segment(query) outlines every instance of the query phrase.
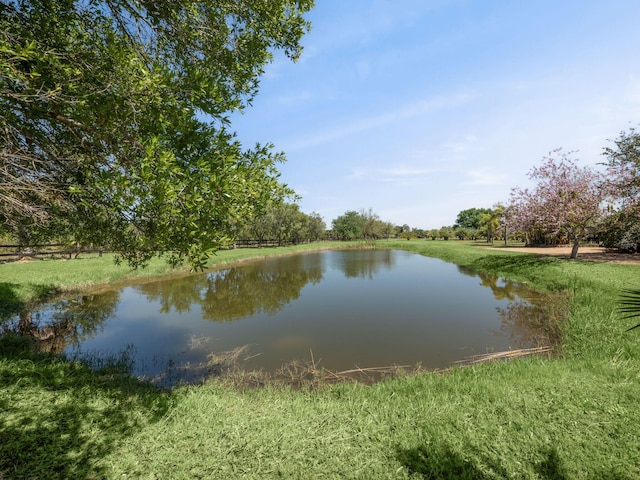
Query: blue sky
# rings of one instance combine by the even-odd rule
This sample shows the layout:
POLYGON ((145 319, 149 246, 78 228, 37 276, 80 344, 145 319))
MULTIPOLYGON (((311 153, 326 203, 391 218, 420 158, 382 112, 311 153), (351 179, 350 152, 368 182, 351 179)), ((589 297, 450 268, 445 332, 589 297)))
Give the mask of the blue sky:
POLYGON ((603 161, 602 149, 623 130, 640 124, 640 1, 634 0, 316 0, 316 6, 307 16, 314 26, 303 40, 304 52, 296 64, 279 54, 267 68, 253 106, 232 118, 232 125, 245 147, 271 142, 286 154, 287 162, 279 165, 282 180, 298 192, 303 213, 318 212, 330 228, 331 220, 349 210, 371 209, 383 219, 395 224, 428 229, 453 224, 459 211, 474 207, 489 207, 508 199, 511 187, 528 185, 527 172, 555 147, 576 151, 581 164, 596 165, 603 161))

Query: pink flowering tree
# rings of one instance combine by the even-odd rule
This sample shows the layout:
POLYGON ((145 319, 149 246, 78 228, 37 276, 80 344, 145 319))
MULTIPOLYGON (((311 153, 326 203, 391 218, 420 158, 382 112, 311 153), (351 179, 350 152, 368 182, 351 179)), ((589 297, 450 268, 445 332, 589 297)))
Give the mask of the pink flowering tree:
POLYGON ((512 190, 507 211, 511 228, 518 230, 526 235, 527 243, 537 240, 555 238, 569 241, 572 245, 571 258, 576 258, 581 241, 585 238, 589 227, 596 226, 604 214, 601 206, 606 192, 601 188, 604 180, 601 174, 587 167, 579 167, 571 152, 564 152, 560 149, 556 149, 543 159, 542 165, 531 170, 528 177, 537 182, 534 189, 522 189, 517 187, 512 190))

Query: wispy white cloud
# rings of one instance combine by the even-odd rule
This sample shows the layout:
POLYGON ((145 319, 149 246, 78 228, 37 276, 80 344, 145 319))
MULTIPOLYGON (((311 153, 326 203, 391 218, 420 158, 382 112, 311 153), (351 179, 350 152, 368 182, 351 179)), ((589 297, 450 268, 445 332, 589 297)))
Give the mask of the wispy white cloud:
POLYGON ((369 117, 346 120, 340 125, 318 132, 314 132, 302 138, 290 140, 284 145, 288 152, 320 145, 353 135, 390 125, 395 123, 407 121, 420 116, 430 114, 446 108, 453 108, 464 104, 470 101, 472 97, 468 94, 462 93, 457 93, 449 95, 440 95, 402 106, 402 107, 384 112, 369 117))
POLYGON ((494 171, 487 169, 482 169, 480 170, 468 170, 463 173, 467 180, 462 183, 465 185, 502 185, 506 183, 508 176, 502 173, 497 173, 494 171))
POLYGON ((419 168, 403 166, 399 166, 394 168, 382 170, 382 174, 387 176, 400 178, 403 177, 412 177, 429 175, 435 173, 441 172, 443 169, 433 168, 419 168))
MULTIPOLYGON (((451 3, 450 0, 431 0, 427 3, 423 0, 403 0, 402 8, 398 8, 393 2, 368 2, 365 8, 359 6, 355 8, 353 3, 342 0, 322 0, 327 6, 330 17, 330 22, 321 17, 317 17, 310 35, 309 43, 317 48, 325 50, 341 50, 357 45, 368 44, 376 41, 380 38, 394 33, 420 21, 426 15, 451 3)), ((316 6, 316 13, 323 13, 316 6)))
POLYGON ((440 150, 447 155, 453 155, 457 157, 477 153, 483 149, 482 145, 478 138, 475 134, 463 134, 452 140, 447 141, 440 145, 440 150))
POLYGON ((445 172, 443 168, 427 168, 423 167, 400 164, 388 168, 370 167, 352 167, 347 178, 357 180, 369 180, 390 181, 408 179, 414 179, 418 177, 422 177, 445 172))
POLYGON ((314 97, 314 93, 308 90, 300 90, 276 96, 273 101, 278 105, 287 106, 295 106, 300 104, 306 102, 314 97))

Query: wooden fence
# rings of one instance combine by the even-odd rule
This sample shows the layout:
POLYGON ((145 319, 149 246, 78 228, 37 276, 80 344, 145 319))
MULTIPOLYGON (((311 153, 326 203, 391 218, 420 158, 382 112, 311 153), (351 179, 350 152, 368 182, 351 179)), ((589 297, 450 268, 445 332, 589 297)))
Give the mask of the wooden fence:
POLYGON ((90 246, 71 246, 64 244, 40 244, 27 246, 21 245, 8 245, 0 244, 0 257, 4 257, 6 260, 27 258, 29 257, 34 258, 40 256, 68 256, 68 258, 76 257, 82 253, 97 253, 101 256, 105 250, 102 248, 97 248, 90 246))
MULTIPOLYGON (((25 258, 47 257, 54 257, 59 256, 71 258, 76 257, 82 253, 98 253, 101 255, 109 250, 102 248, 96 248, 92 246, 71 246, 67 244, 41 244, 25 246, 23 245, 8 245, 0 244, 0 257, 7 261, 17 260, 25 258)), ((239 239, 223 249, 246 248, 262 248, 284 246, 296 244, 301 244, 314 243, 310 240, 305 240, 296 242, 286 241, 280 241, 276 239, 266 239, 262 240, 254 239, 239 239)))
POLYGON ((253 239, 241 239, 236 241, 227 248, 251 248, 272 247, 285 246, 297 244, 301 244, 312 243, 312 240, 303 240, 295 242, 287 241, 280 241, 276 239, 265 239, 261 240, 253 239))

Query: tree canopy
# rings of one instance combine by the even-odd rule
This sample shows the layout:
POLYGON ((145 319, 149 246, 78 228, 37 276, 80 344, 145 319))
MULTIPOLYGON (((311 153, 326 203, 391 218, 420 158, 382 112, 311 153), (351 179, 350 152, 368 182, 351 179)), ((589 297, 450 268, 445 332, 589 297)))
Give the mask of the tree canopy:
POLYGON ((364 227, 366 220, 363 215, 360 214, 356 211, 352 210, 346 212, 343 214, 332 220, 332 229, 335 236, 341 240, 352 240, 364 238, 364 227))
POLYGON ((270 205, 262 212, 251 220, 238 234, 238 239, 245 240, 257 240, 259 245, 268 240, 276 240, 279 245, 289 243, 298 243, 308 241, 316 241, 321 239, 325 236, 326 225, 321 216, 316 211, 308 215, 300 211, 298 204, 277 202, 270 205))
POLYGON ((371 209, 365 210, 363 209, 359 212, 353 211, 348 211, 332 220, 332 225, 333 235, 340 240, 364 240, 367 242, 374 242, 378 239, 392 236, 394 226, 388 222, 382 221, 378 215, 371 209))
POLYGON ((466 209, 459 212, 455 223, 454 228, 461 227, 477 229, 480 228, 480 224, 482 220, 482 214, 491 214, 492 210, 488 208, 469 208, 471 209, 466 209))
POLYGON ((636 213, 640 212, 640 133, 633 128, 626 132, 621 132, 619 137, 612 142, 613 146, 604 149, 608 167, 606 184, 608 193, 618 201, 620 209, 636 213))
POLYGON ((278 49, 294 60, 301 54, 301 38, 310 26, 303 16, 313 5, 313 0, 272 0, 264 3, 247 0, 217 0, 213 2, 186 0, 16 0, 0 2, 0 227, 27 243, 40 236, 68 235, 80 242, 106 245, 137 266, 157 253, 167 253, 172 261, 188 260, 193 266, 201 266, 208 253, 224 244, 230 231, 246 218, 252 218, 270 199, 283 199, 293 192, 278 181, 277 163, 285 158, 269 144, 246 149, 236 140, 228 119, 230 113, 247 107, 256 94, 263 69, 278 49))
MULTIPOLYGON (((487 209, 488 211, 480 215, 479 227, 485 234, 486 232, 487 243, 493 243, 495 237, 501 225, 501 221, 505 208, 499 205, 492 209, 487 209)), ((505 242, 507 239, 505 235, 505 242)))
POLYGON ((603 226, 600 237, 604 245, 609 248, 617 248, 629 251, 640 251, 640 194, 640 133, 632 127, 628 132, 622 131, 617 139, 612 141, 613 145, 604 149, 604 154, 607 160, 607 179, 605 183, 605 189, 612 201, 609 207, 610 213, 603 226))

